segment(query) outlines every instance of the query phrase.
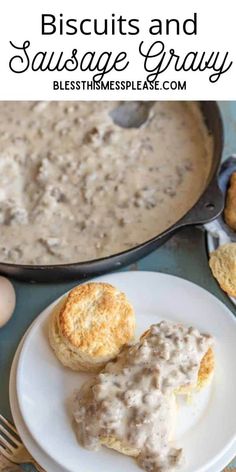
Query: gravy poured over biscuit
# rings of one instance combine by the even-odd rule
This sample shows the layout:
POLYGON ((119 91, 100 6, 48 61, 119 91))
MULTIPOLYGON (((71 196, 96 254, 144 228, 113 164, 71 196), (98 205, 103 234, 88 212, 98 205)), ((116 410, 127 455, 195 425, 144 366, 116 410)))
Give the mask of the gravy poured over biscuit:
POLYGON ((95 450, 102 444, 115 448, 126 454, 136 456, 139 464, 143 469, 151 472, 170 471, 182 462, 182 450, 174 448, 170 443, 176 407, 175 402, 175 393, 183 387, 195 387, 197 383, 200 364, 213 342, 210 336, 201 334, 197 329, 185 327, 181 325, 164 321, 151 327, 138 343, 130 347, 125 348, 115 361, 108 363, 104 370, 76 394, 74 404, 74 417, 76 421, 79 441, 86 447, 95 450))

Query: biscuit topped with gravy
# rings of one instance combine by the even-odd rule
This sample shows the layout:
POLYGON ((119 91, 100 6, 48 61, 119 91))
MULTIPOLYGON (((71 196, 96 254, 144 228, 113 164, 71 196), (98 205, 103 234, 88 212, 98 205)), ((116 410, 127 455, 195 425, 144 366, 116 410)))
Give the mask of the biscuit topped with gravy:
POLYGON ((110 284, 104 283, 89 283, 80 285, 74 288, 69 294, 56 308, 53 313, 50 321, 49 334, 50 343, 55 353, 62 364, 74 370, 97 372, 110 360, 116 357, 124 345, 132 341, 134 335, 135 323, 135 317, 133 308, 124 294, 110 284))

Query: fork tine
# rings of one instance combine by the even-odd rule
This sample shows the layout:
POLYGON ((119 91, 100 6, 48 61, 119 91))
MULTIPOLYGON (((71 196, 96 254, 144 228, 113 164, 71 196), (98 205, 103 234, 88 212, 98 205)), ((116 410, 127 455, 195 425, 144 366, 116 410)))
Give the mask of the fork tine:
POLYGON ((8 444, 10 440, 10 442, 9 447, 12 446, 12 447, 14 451, 17 447, 21 446, 21 444, 9 431, 0 424, 0 439, 4 439, 3 434, 2 436, 1 432, 6 436, 5 440, 8 440, 8 444))
POLYGON ((8 454, 9 458, 10 456, 15 451, 11 449, 10 450, 9 444, 7 442, 4 438, 0 437, 0 452, 2 452, 2 454, 8 454))
POLYGON ((0 454, 1 454, 5 457, 9 459, 11 457, 11 453, 9 453, 0 443, 0 454))
POLYGON ((16 451, 16 448, 9 442, 8 438, 5 438, 1 433, 0 436, 0 444, 1 444, 7 448, 8 448, 9 451, 14 452, 16 451))
POLYGON ((4 417, 0 414, 0 420, 7 425, 9 429, 14 431, 14 432, 17 436, 19 439, 19 435, 14 425, 11 423, 4 417))

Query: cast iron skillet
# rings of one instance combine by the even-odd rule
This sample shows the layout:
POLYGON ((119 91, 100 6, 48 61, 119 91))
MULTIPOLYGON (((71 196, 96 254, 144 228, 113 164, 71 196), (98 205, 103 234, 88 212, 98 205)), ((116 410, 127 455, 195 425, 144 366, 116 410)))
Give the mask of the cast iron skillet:
POLYGON ((152 239, 126 251, 100 259, 83 262, 55 265, 39 266, 21 265, 5 263, 0 263, 0 272, 6 275, 27 281, 48 282, 65 281, 70 279, 83 278, 94 275, 98 275, 109 271, 114 270, 131 263, 146 255, 161 245, 179 229, 186 226, 206 223, 215 218, 220 214, 223 208, 223 197, 217 183, 217 175, 221 159, 223 144, 223 127, 220 112, 216 102, 207 101, 199 103, 207 126, 214 139, 214 146, 212 166, 206 189, 204 191, 195 205, 188 211, 186 215, 165 231, 152 239))

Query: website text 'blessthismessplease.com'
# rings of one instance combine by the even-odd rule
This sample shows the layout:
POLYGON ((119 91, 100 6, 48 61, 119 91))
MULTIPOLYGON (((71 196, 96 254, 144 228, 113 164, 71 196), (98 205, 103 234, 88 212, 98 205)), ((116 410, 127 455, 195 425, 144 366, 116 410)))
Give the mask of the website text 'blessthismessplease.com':
POLYGON ((60 81, 54 80, 52 83, 52 87, 54 91, 58 90, 59 91, 94 90, 99 91, 110 90, 108 91, 127 90, 147 90, 153 91, 167 90, 165 91, 187 90, 187 81, 174 80, 156 81, 151 82, 147 81, 131 81, 127 80, 119 81, 98 81, 75 80, 70 80, 60 81))

